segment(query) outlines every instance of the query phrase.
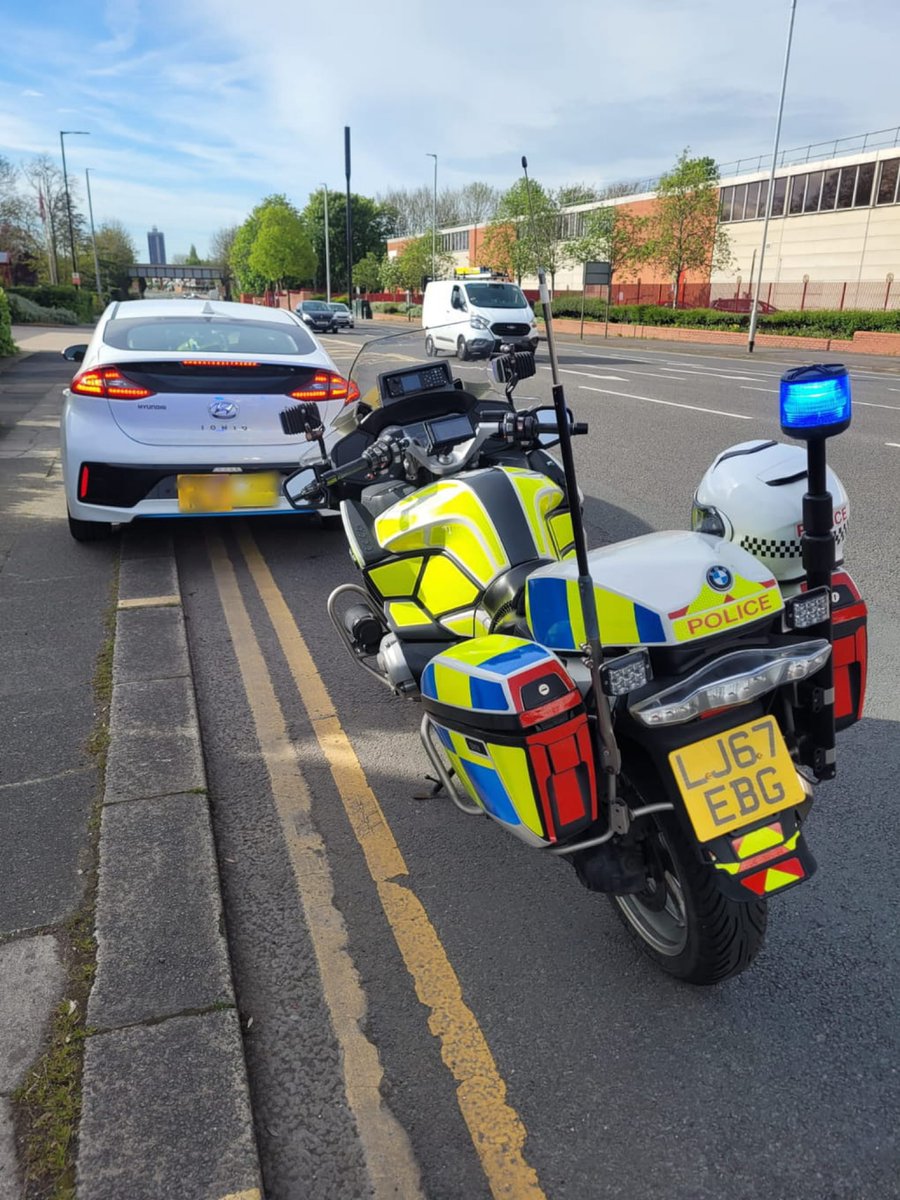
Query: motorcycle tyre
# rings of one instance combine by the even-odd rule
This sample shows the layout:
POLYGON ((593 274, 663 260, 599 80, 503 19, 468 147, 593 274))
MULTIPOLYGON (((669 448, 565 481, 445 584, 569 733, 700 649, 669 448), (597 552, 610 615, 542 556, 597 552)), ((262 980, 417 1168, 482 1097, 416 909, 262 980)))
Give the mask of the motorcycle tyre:
POLYGON ((697 858, 696 850, 671 814, 656 814, 649 818, 656 824, 655 837, 662 835, 664 852, 668 854, 681 890, 685 919, 686 942, 679 953, 664 953, 647 940, 626 913, 625 908, 633 905, 636 897, 609 895, 609 900, 632 938, 660 969, 684 982, 704 986, 716 984, 739 974, 750 966, 763 944, 767 922, 767 901, 737 902, 723 895, 718 888, 712 870, 697 858))

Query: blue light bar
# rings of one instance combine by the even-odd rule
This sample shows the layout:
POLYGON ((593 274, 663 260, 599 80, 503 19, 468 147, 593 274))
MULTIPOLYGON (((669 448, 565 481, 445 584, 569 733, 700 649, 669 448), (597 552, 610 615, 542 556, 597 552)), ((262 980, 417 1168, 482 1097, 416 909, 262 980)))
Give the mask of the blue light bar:
POLYGON ((780 414, 782 430, 799 438, 829 437, 849 427, 852 410, 850 379, 845 367, 838 364, 822 364, 790 369, 782 377, 780 385, 780 414))

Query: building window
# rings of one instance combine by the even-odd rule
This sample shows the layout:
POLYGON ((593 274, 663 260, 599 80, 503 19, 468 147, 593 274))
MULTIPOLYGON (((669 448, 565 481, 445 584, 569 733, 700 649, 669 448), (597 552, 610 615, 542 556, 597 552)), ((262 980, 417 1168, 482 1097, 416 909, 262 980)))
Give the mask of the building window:
POLYGON ((857 170, 856 166, 841 168, 840 182, 838 192, 837 209, 845 209, 852 206, 856 182, 857 170))
POLYGON ((882 162, 876 204, 894 204, 897 190, 898 168, 900 168, 900 158, 882 162))
POLYGON ((447 233, 441 235, 441 242, 442 250, 446 252, 460 252, 469 250, 469 246, 470 230, 466 230, 447 233))
POLYGON ((760 186, 758 182, 747 184, 747 193, 745 209, 745 219, 754 219, 758 216, 759 194, 760 186))
POLYGON ((788 176, 782 176, 776 178, 774 182, 772 206, 772 216, 781 216, 784 214, 786 193, 788 181, 788 176))
POLYGON ((856 192, 854 202, 854 207, 867 206, 871 203, 875 169, 875 162, 859 165, 858 171, 856 192))
POLYGON ((760 218, 764 218, 766 214, 766 207, 768 196, 769 180, 762 180, 760 184, 759 203, 758 214, 760 218))
POLYGON ((820 211, 829 211, 834 209, 838 190, 838 185, 840 173, 839 169, 833 169, 825 172, 820 209, 820 211))
POLYGON ((818 211, 821 195, 823 179, 823 172, 813 172, 807 178, 807 184, 804 207, 804 212, 808 213, 818 211))
POLYGON ((807 179, 807 175, 799 175, 791 178, 791 184, 788 211, 791 215, 802 213, 804 205, 804 199, 807 179))
POLYGON ((734 187, 727 187, 721 190, 720 203, 720 222, 729 222, 732 220, 733 198, 734 187))
POLYGON ((562 240, 569 240, 582 237, 584 233, 584 213, 564 213, 560 216, 559 227, 559 235, 562 240))

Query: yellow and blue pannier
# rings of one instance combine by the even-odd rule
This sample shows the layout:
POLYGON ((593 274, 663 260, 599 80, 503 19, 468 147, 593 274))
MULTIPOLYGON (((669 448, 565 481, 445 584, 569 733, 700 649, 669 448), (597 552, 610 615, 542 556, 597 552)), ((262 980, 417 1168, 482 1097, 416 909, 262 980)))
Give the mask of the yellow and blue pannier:
POLYGON ((455 772, 471 798, 490 815, 532 845, 550 844, 582 832, 597 819, 596 771, 588 722, 581 694, 556 655, 532 641, 504 635, 491 635, 457 644, 433 658, 423 672, 421 684, 423 706, 455 772))

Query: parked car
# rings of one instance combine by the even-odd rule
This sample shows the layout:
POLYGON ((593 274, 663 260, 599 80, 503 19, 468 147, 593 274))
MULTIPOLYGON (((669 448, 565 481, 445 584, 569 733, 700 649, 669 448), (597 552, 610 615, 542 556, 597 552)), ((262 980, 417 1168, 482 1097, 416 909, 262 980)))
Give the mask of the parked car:
POLYGON ((70 531, 77 541, 93 541, 110 533, 113 523, 127 523, 137 518, 294 512, 281 493, 282 480, 308 458, 319 459, 319 445, 301 434, 286 434, 280 414, 304 401, 317 404, 326 450, 339 435, 334 424, 359 393, 297 317, 289 311, 207 300, 168 299, 115 303, 106 308, 89 343, 68 347, 63 356, 82 365, 65 394, 61 424, 62 463, 70 531))
POLYGON ((334 314, 330 306, 325 301, 305 300, 298 305, 295 311, 302 321, 316 332, 325 332, 336 333, 338 329, 334 314))
POLYGON ((354 317, 352 311, 346 304, 339 302, 330 302, 328 305, 334 315, 337 327, 354 329, 354 317))
MULTIPOLYGON (((738 313, 751 313, 752 297, 741 297, 723 298, 712 301, 710 307, 714 310, 738 313)), ((770 314, 778 311, 772 304, 759 300, 757 306, 759 314, 770 314)))

